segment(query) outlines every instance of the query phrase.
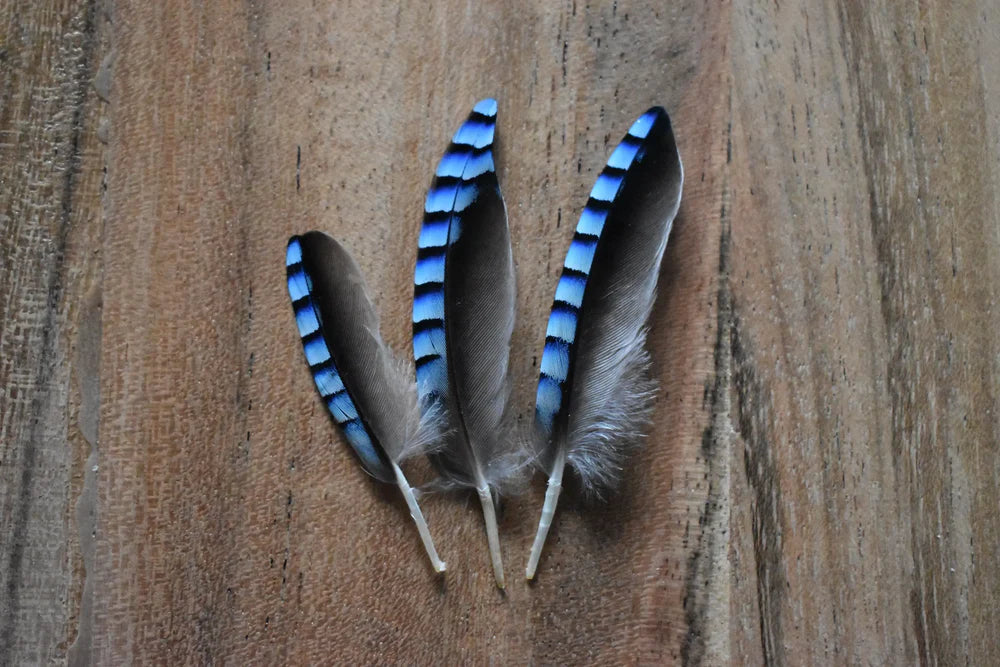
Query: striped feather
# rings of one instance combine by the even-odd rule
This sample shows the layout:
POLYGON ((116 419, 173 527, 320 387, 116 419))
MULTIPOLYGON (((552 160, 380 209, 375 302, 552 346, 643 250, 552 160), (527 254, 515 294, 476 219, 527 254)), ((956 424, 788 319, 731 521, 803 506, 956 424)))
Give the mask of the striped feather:
POLYGON ((457 131, 436 170, 434 179, 426 197, 423 220, 418 241, 418 251, 414 283, 413 331, 418 389, 423 397, 441 400, 449 395, 449 382, 445 322, 445 279, 448 248, 461 234, 464 211, 474 202, 479 191, 493 191, 503 207, 495 171, 493 152, 497 105, 494 99, 484 99, 477 104, 468 118, 457 131))
POLYGON ((611 155, 592 188, 569 246, 548 322, 536 396, 535 422, 539 436, 537 457, 550 475, 545 504, 527 569, 528 579, 532 578, 555 509, 566 463, 574 470, 585 493, 599 496, 620 482, 625 459, 647 429, 656 387, 649 375, 649 356, 646 350, 646 321, 653 303, 660 265, 680 199, 683 171, 669 119, 664 109, 655 106, 637 119, 611 155))
POLYGON ((302 264, 302 243, 299 237, 293 237, 289 242, 286 254, 286 268, 288 287, 297 326, 311 375, 323 403, 357 455, 362 466, 370 475, 383 482, 394 482, 394 476, 386 453, 363 420, 349 391, 345 386, 320 327, 321 318, 313 289, 312 281, 302 264))
POLYGON ((493 497, 518 466, 512 451, 513 439, 504 437, 504 415, 509 391, 508 378, 509 346, 514 321, 515 299, 514 271, 506 212, 495 171, 494 150, 497 104, 488 98, 478 103, 454 136, 437 169, 426 198, 414 279, 413 341, 418 387, 423 403, 441 408, 450 432, 441 449, 430 457, 447 485, 476 489, 482 505, 497 586, 504 586, 493 497))
POLYGON ((440 572, 445 566, 438 556, 413 493, 398 465, 406 458, 427 450, 440 436, 440 423, 435 410, 421 415, 413 382, 407 379, 408 373, 383 342, 379 333, 377 312, 367 295, 361 271, 348 253, 335 240, 318 231, 290 238, 286 253, 287 284, 297 327, 311 375, 323 403, 355 453, 364 470, 380 481, 398 485, 409 507, 434 568, 440 572))

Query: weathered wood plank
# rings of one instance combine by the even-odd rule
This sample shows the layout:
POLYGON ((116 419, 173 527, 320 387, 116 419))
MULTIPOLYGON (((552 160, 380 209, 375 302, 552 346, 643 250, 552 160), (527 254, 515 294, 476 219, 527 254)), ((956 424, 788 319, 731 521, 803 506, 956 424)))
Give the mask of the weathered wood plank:
POLYGON ((440 3, 411 7, 295 2, 115 3, 106 11, 83 2, 5 9, 4 65, 13 64, 2 97, 4 212, 0 356, 0 501, 2 609, 0 655, 17 661, 178 662, 647 663, 998 662, 1000 499, 997 309, 1000 233, 996 198, 1000 148, 1000 11, 990 4, 860 7, 845 2, 752 3, 440 3), (430 496, 423 505, 450 573, 433 578, 397 493, 376 487, 350 459, 316 398, 301 358, 284 288, 283 249, 289 234, 319 227, 342 239, 367 273, 389 343, 407 352, 412 269, 424 191, 449 135, 474 101, 488 94, 500 99, 500 176, 510 214, 519 279, 519 319, 514 339, 517 406, 529 420, 545 319, 566 244, 595 174, 631 120, 652 103, 670 109, 687 171, 684 200, 665 262, 651 343, 662 388, 653 431, 622 495, 606 508, 588 508, 567 495, 533 586, 519 581, 543 494, 542 480, 505 506, 501 527, 510 586, 504 596, 493 588, 477 506, 466 497, 430 496), (98 132, 102 109, 89 84, 99 72, 112 124, 98 132), (110 139, 104 206, 98 133, 110 139), (86 538, 97 501, 96 553, 86 538))
POLYGON ((760 618, 737 632, 739 652, 778 661, 994 663, 1000 660, 994 629, 998 626, 998 441, 998 291, 997 144, 986 119, 998 112, 983 83, 983 73, 1000 69, 995 10, 926 2, 920 10, 887 4, 882 12, 843 2, 807 8, 759 3, 742 8, 734 18, 734 105, 733 229, 731 257, 733 385, 743 452, 733 448, 746 473, 733 478, 733 548, 739 559, 733 593, 736 618, 760 618))
MULTIPOLYGON (((225 5, 201 9, 122 7, 118 22, 106 259, 102 421, 102 514, 110 531, 98 550, 102 571, 97 604, 100 655, 114 661, 159 655, 317 660, 337 642, 343 659, 361 661, 373 654, 425 662, 479 661, 490 655, 514 661, 665 659, 705 639, 689 637, 685 616, 707 605, 701 584, 686 574, 699 557, 724 561, 725 542, 700 547, 711 472, 702 452, 711 409, 702 399, 714 373, 718 245, 727 106, 726 65, 713 51, 724 39, 724 12, 691 8, 668 13, 620 8, 511 11, 496 4, 467 13, 442 5, 432 10, 432 22, 450 27, 430 42, 413 30, 427 10, 361 6, 256 8, 245 15, 225 5), (529 415, 543 324, 572 223, 611 147, 637 114, 656 101, 673 109, 680 137, 693 179, 670 254, 655 344, 665 389, 653 444, 635 465, 633 485, 613 507, 593 513, 566 503, 537 587, 514 584, 504 598, 490 586, 480 523, 465 498, 429 498, 426 508, 443 552, 455 567, 443 587, 428 572, 399 499, 374 487, 343 451, 309 385, 290 323, 281 270, 282 245, 291 233, 318 226, 343 239, 367 271, 389 340, 406 350, 411 278, 422 198, 437 158, 471 102, 488 93, 501 98, 502 181, 512 210, 523 316, 515 337, 519 405, 529 415), (165 609, 177 609, 169 626, 159 622, 165 609)), ((529 545, 542 489, 509 504, 503 524, 506 558, 515 581, 529 545)))
POLYGON ((0 662, 15 664, 41 663, 67 654, 74 642, 87 643, 87 628, 80 623, 88 546, 93 530, 94 503, 86 464, 97 439, 97 358, 100 341, 100 242, 102 219, 100 197, 104 149, 96 137, 102 106, 91 84, 100 64, 104 23, 94 3, 81 2, 11 3, 0 8, 0 243, 0 571, 0 662))

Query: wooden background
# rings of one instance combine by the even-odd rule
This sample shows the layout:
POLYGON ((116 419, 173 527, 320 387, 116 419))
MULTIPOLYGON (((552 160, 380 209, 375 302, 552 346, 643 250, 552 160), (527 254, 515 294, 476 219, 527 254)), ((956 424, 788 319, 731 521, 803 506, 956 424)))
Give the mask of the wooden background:
POLYGON ((4 0, 0 10, 0 663, 150 663, 869 663, 998 664, 1000 615, 1000 5, 991 0, 898 2, 457 2, 134 2, 106 0, 4 0), (283 250, 288 235, 317 227, 343 240, 366 271, 390 342, 407 351, 412 272, 423 194, 450 135, 477 98, 500 99, 500 175, 510 214, 519 277, 519 318, 514 341, 517 407, 529 417, 545 318, 566 245, 594 177, 633 118, 654 102, 670 110, 686 168, 684 199, 663 269, 651 343, 662 387, 653 432, 621 496, 603 510, 564 499, 534 586, 520 580, 544 489, 541 481, 507 505, 501 527, 509 584, 506 596, 493 587, 477 505, 471 497, 430 496, 423 506, 449 571, 442 581, 432 575, 398 493, 376 487, 351 460, 315 396, 296 337, 284 284, 283 250))

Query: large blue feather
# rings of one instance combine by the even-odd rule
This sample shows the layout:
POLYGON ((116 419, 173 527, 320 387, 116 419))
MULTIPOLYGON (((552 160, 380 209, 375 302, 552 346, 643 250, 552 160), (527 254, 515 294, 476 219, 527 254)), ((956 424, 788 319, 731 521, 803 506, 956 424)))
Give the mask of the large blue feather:
POLYGON ((440 162, 426 198, 415 273, 413 320, 413 340, 418 386, 423 403, 440 407, 451 433, 441 449, 430 457, 447 484, 476 489, 482 502, 497 584, 503 586, 493 495, 516 467, 511 438, 504 438, 502 422, 508 394, 509 345, 515 311, 514 274, 506 212, 495 171, 494 150, 497 104, 492 98, 479 102, 456 133, 440 162))
MULTIPOLYGON (((629 172, 641 164, 650 144, 649 133, 655 127, 659 132, 670 131, 669 119, 662 108, 655 107, 644 114, 635 122, 611 155, 593 187, 586 205, 583 210, 564 263, 564 267, 556 288, 556 292, 547 327, 536 400, 536 419, 546 434, 551 433, 557 417, 568 408, 569 393, 567 383, 575 350, 576 331, 597 247, 603 236, 606 221, 624 187, 629 172)), ((669 221, 664 231, 664 241, 670 230, 669 221)))
POLYGON ((654 299, 659 268, 680 200, 683 171, 669 120, 665 110, 655 106, 637 119, 612 154, 592 188, 567 253, 548 322, 536 398, 535 421, 539 436, 537 457, 550 476, 545 504, 526 572, 532 578, 556 505, 566 464, 575 471, 585 493, 598 496, 621 480, 625 457, 647 428, 656 388, 648 373, 650 358, 645 347, 647 318, 654 299))

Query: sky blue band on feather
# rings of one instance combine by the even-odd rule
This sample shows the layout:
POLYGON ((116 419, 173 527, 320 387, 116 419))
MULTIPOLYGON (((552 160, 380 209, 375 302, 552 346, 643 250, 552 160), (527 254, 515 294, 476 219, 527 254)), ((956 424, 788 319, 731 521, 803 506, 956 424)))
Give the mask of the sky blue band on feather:
POLYGON ((597 245, 597 240, 585 240, 574 238, 571 242, 564 264, 565 267, 582 273, 589 274, 597 245))
POLYGON ((423 225, 421 229, 418 241, 418 248, 444 247, 447 243, 449 224, 447 219, 442 221, 431 221, 423 225))
POLYGON ((447 248, 461 237, 464 211, 475 204, 481 192, 495 177, 493 146, 496 125, 497 105, 495 100, 487 98, 478 102, 467 118, 454 134, 450 145, 437 165, 434 181, 428 191, 424 208, 425 213, 418 242, 419 250, 414 276, 415 291, 412 317, 414 337, 413 342, 418 388, 421 398, 444 395, 448 388, 448 364, 446 350, 444 285, 447 271, 447 248))
POLYGON ((558 281, 556 291, 555 300, 571 305, 578 309, 582 304, 586 283, 585 277, 574 274, 570 275, 563 274, 558 281))
POLYGON ((567 379, 569 370, 569 366, 570 346, 568 342, 564 341, 547 340, 544 347, 542 360, 540 366, 541 372, 551 378, 563 381, 567 379))
POLYGON ((319 322, 314 309, 307 304, 295 313, 297 327, 301 336, 307 335, 315 332, 319 330, 319 322))
POLYGON ((376 445, 366 426, 359 419, 342 424, 342 429, 346 437, 366 468, 370 470, 376 470, 385 465, 377 453, 376 445))
POLYGON ((615 199, 624 180, 624 176, 620 175, 605 173, 601 173, 598 177, 590 193, 590 197, 602 201, 611 202, 615 199))
POLYGON ((288 245, 286 251, 286 269, 296 264, 301 264, 303 258, 302 255, 301 243, 297 239, 293 239, 288 245))
POLYGON ((473 111, 479 114, 495 117, 497 113, 498 107, 496 100, 492 98, 485 98, 479 101, 473 108, 473 111))
POLYGON ((540 378, 536 394, 536 415, 541 423, 547 430, 551 430, 555 416, 559 411, 563 401, 562 382, 542 375, 540 378))
POLYGON ((603 230, 604 223, 607 217, 607 211, 594 209, 585 207, 581 214, 581 217, 576 229, 580 233, 592 236, 600 236, 603 230))
POLYGON ((418 359, 420 359, 436 355, 440 356, 444 354, 446 344, 444 331, 438 326, 415 333, 414 336, 414 356, 418 359))
POLYGON ((433 187, 429 190, 426 198, 425 209, 425 213, 446 212, 453 210, 454 204, 458 189, 458 183, 451 183, 441 186, 433 187))
POLYGON ((461 175, 464 180, 471 180, 483 174, 496 171, 491 150, 482 153, 470 155, 461 175))
POLYGON ((564 262, 564 267, 556 288, 556 292, 546 331, 546 340, 540 364, 540 375, 536 398, 536 419, 543 429, 551 430, 558 415, 567 408, 568 396, 564 386, 571 374, 580 314, 596 252, 605 231, 609 211, 613 208, 627 181, 629 172, 645 155, 645 141, 656 123, 666 119, 665 111, 654 107, 643 114, 632 124, 627 133, 613 151, 590 192, 590 198, 582 212, 564 262))
POLYGON ((350 397, 346 392, 343 392, 332 395, 327 401, 327 406, 331 413, 339 424, 344 424, 359 418, 359 414, 350 397))
POLYGON ((422 258, 418 260, 415 271, 415 277, 414 281, 417 286, 429 283, 443 283, 445 274, 445 258, 443 252, 440 255, 422 258))
POLYGON ((442 356, 436 356, 430 359, 418 360, 416 375, 417 379, 418 389, 422 395, 431 394, 435 388, 443 386, 447 384, 447 367, 442 356))
MULTIPOLYGON (((478 194, 478 187, 473 183, 468 183, 463 180, 462 184, 457 190, 453 206, 454 212, 461 212, 470 206, 475 200, 478 194)), ((454 225, 454 220, 452 224, 454 225)))
POLYGON ((658 109, 651 109, 638 118, 629 129, 628 133, 633 136, 640 139, 645 139, 656 120, 661 117, 663 112, 658 109))
POLYGON ((339 374, 332 365, 328 367, 319 369, 313 372, 314 381, 321 396, 329 396, 346 390, 339 374))
POLYGON ((290 296, 293 302, 295 302, 306 297, 311 292, 311 287, 309 280, 304 271, 300 269, 294 273, 288 275, 288 287, 290 296))
POLYGON ((635 157, 639 149, 639 145, 623 141, 614 150, 607 163, 611 167, 622 170, 627 170, 635 157))
POLYGON ((417 323, 429 320, 443 320, 444 316, 444 295, 443 290, 438 290, 419 295, 414 298, 413 317, 413 322, 417 323))
POLYGON ((447 153, 443 156, 435 172, 435 176, 442 177, 460 178, 472 153, 470 150, 447 153))
POLYGON ((323 364, 331 360, 331 356, 328 349, 325 341, 321 336, 310 340, 304 340, 303 345, 306 358, 310 366, 315 366, 323 364))
POLYGON ((480 149, 484 148, 493 142, 495 123, 493 120, 485 121, 470 119, 459 128, 452 140, 454 144, 470 146, 476 149, 480 149))
POLYGON ((550 316, 546 331, 546 337, 556 338, 569 344, 575 339, 575 335, 577 323, 577 318, 575 314, 567 311, 553 311, 550 316))

